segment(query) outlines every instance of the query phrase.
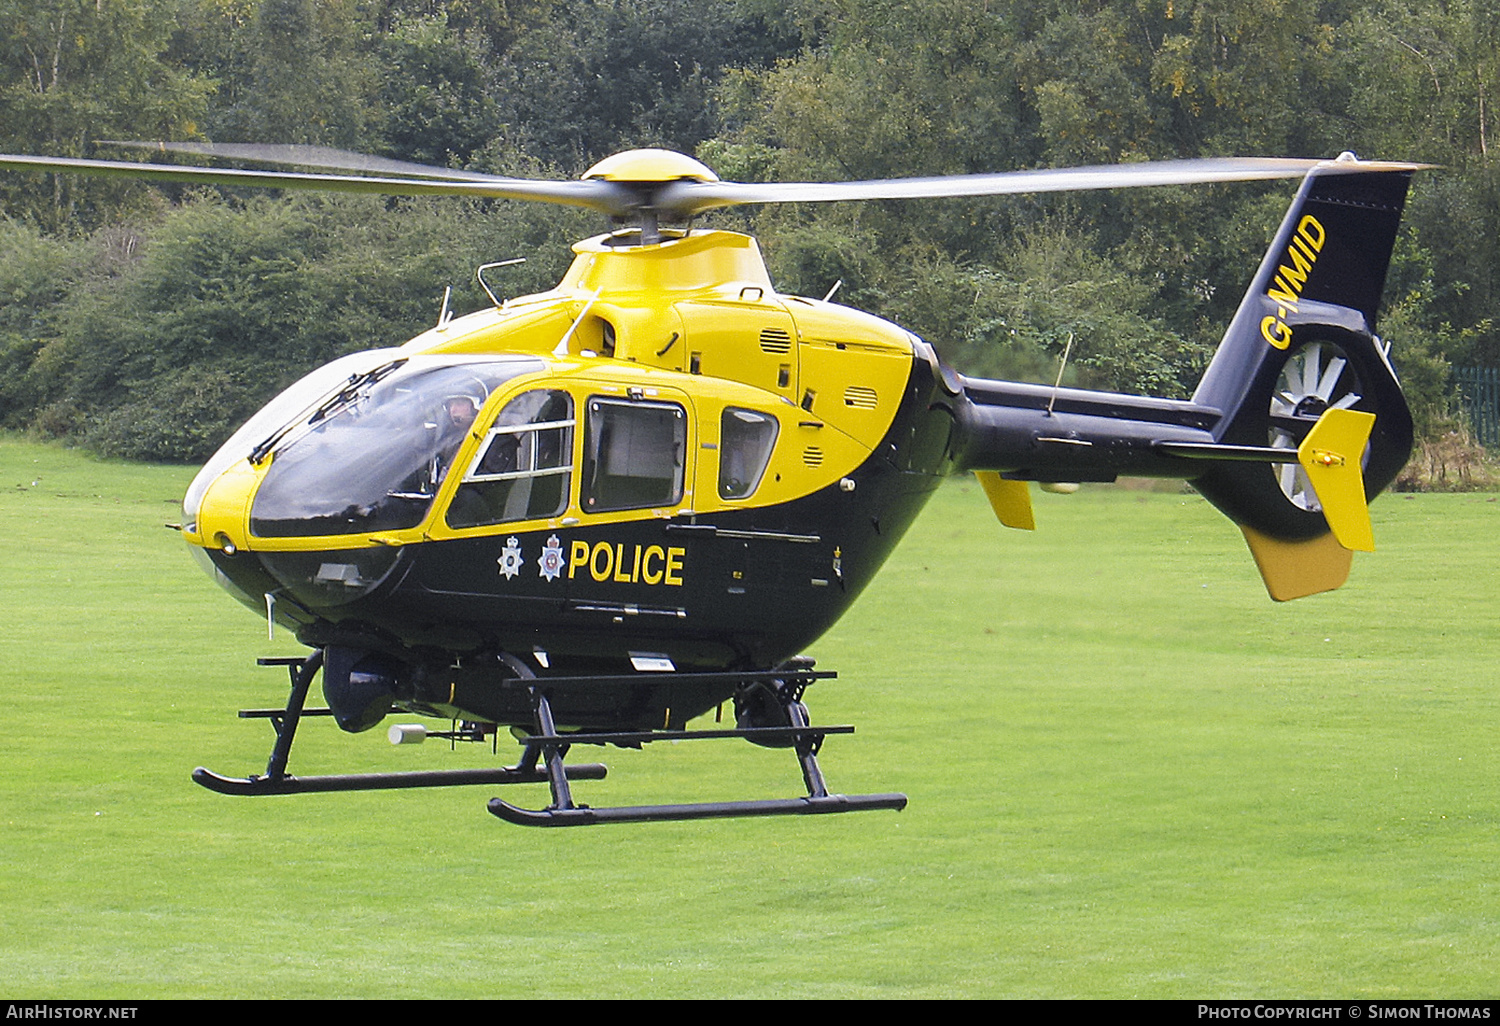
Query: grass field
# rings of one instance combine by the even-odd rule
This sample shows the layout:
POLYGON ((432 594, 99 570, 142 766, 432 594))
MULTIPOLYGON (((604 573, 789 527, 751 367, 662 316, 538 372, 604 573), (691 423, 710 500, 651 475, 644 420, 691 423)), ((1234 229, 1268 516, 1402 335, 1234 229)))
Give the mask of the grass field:
MULTIPOLYGON (((487 815, 488 788, 240 799, 210 794, 188 780, 195 764, 237 774, 262 770, 272 732, 233 713, 284 698, 283 671, 255 668, 254 656, 300 651, 214 587, 167 529, 190 470, 98 463, 74 453, 0 439, 0 670, 10 726, 0 737, 0 997, 1325 997, 1495 997, 1500 991, 1500 708, 1500 503, 1491 495, 1384 496, 1373 508, 1379 552, 1360 556, 1344 590, 1281 606, 1267 599, 1236 530, 1196 496, 1100 489, 1069 497, 1037 494, 1037 533, 1002 531, 972 483, 946 486, 853 612, 809 653, 841 675, 808 693, 816 723, 856 722, 859 734, 829 739, 822 762, 834 791, 907 791, 906 812, 525 831, 487 815)), ((609 780, 578 785, 579 800, 599 804, 797 795, 802 787, 792 757, 733 741, 606 752, 609 780)), ((381 730, 350 738, 320 720, 305 726, 291 769, 304 773, 486 765, 489 751, 388 747, 381 730)), ((509 789, 528 804, 546 804, 541 786, 509 789)))

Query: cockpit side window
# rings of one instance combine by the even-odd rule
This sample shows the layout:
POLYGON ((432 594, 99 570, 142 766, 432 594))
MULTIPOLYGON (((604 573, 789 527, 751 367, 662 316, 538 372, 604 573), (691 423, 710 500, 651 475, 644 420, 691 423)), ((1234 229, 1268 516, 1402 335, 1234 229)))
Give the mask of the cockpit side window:
POLYGON ((521 394, 506 404, 487 433, 445 516, 449 527, 461 528, 556 516, 566 508, 571 484, 574 418, 572 397, 563 390, 539 389, 521 394))
POLYGON ((682 498, 688 421, 683 407, 674 403, 613 400, 595 397, 588 400, 584 449, 581 506, 588 513, 674 505, 682 498))
POLYGON ((779 430, 778 420, 771 415, 747 409, 729 407, 724 410, 721 420, 718 487, 720 497, 726 499, 743 499, 749 497, 758 487, 771 457, 779 430))

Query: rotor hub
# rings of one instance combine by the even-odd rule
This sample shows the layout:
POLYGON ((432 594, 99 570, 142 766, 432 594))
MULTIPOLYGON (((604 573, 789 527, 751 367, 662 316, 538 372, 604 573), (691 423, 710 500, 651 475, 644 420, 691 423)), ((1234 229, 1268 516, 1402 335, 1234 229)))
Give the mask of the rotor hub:
POLYGON ((629 150, 612 155, 598 162, 581 176, 583 180, 601 180, 631 184, 663 184, 676 181, 718 182, 719 178, 712 170, 698 160, 677 152, 663 149, 646 148, 629 150))

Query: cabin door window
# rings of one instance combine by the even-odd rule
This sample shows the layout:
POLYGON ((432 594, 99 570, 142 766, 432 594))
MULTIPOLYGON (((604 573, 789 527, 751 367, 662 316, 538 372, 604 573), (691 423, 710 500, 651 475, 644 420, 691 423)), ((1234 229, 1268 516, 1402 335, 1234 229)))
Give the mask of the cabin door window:
POLYGON ((683 494, 685 454, 687 450, 687 416, 683 407, 674 403, 614 400, 597 397, 588 400, 580 502, 584 511, 591 513, 619 510, 672 506, 680 501, 683 494))

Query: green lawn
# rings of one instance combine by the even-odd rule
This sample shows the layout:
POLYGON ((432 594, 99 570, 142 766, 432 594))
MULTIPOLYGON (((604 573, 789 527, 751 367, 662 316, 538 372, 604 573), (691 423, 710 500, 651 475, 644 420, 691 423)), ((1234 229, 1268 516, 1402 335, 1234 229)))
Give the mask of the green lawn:
MULTIPOLYGON (((1196 496, 1099 489, 1068 497, 1038 494, 1035 535, 1000 529, 976 485, 958 480, 941 492, 856 609, 810 653, 841 675, 808 693, 816 723, 856 722, 858 735, 830 738, 822 762, 834 791, 907 791, 905 813, 530 830, 502 824, 483 809, 494 787, 236 800, 192 785, 194 765, 241 773, 262 770, 272 732, 233 713, 283 699, 283 671, 255 668, 254 656, 299 651, 213 586, 168 529, 191 470, 105 463, 0 436, 0 673, 12 726, 0 735, 0 994, 8 998, 695 996, 814 997, 1494 997, 1500 990, 1500 710, 1494 680, 1500 648, 1500 505, 1492 495, 1386 496, 1373 507, 1379 552, 1360 556, 1343 591, 1280 606, 1267 599, 1237 531, 1196 496)), ((576 787, 593 804, 798 795, 801 785, 792 756, 732 741, 605 752, 610 779, 576 787)), ((488 749, 389 748, 381 730, 352 738, 319 720, 305 725, 291 768, 302 773, 486 765, 488 749)), ((509 788, 511 800, 546 804, 540 787, 509 788)))

